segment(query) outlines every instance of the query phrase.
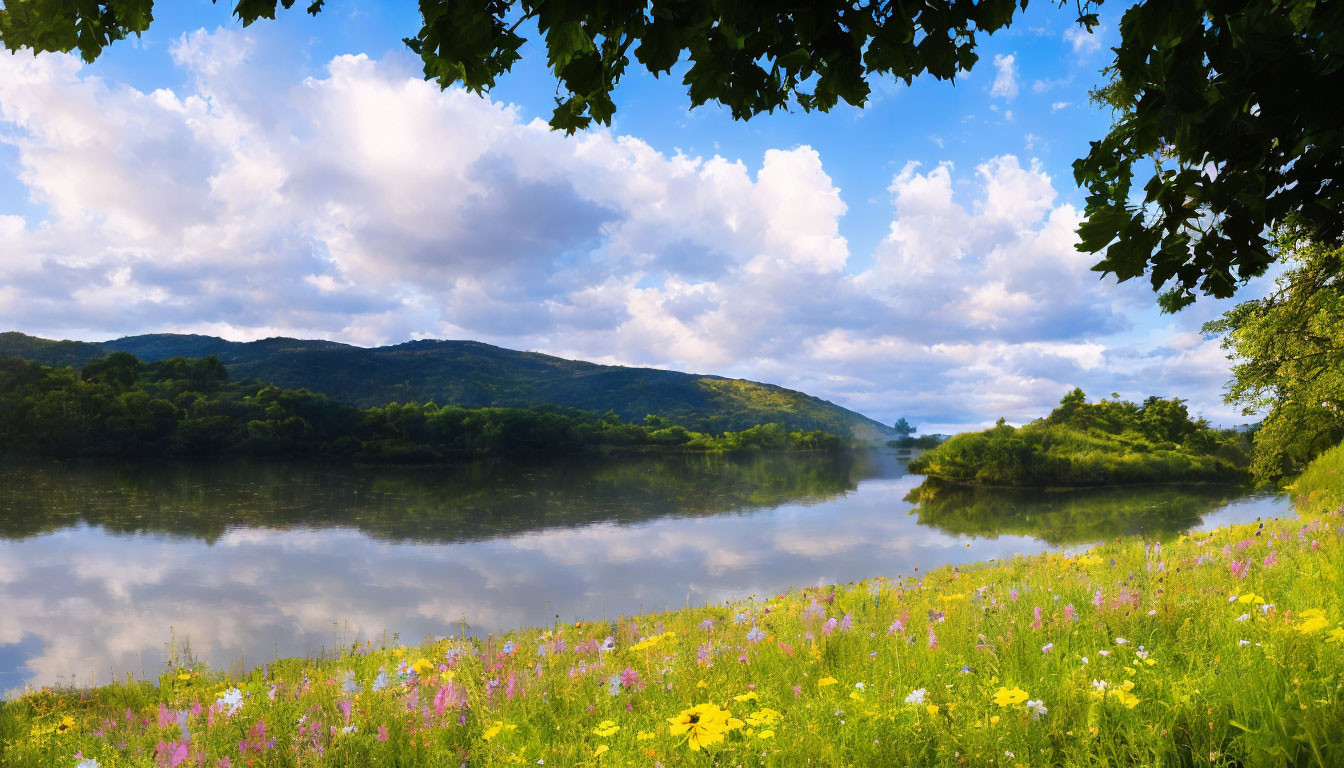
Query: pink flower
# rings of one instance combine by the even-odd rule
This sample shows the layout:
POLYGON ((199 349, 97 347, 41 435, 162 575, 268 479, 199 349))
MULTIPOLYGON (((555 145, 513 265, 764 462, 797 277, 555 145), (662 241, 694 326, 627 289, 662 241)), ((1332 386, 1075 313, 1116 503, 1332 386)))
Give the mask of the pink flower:
POLYGON ((1010 591, 1009 596, 1011 601, 1016 601, 1019 597, 1019 590, 1015 588, 1010 591))
POLYGON ((1102 607, 1103 601, 1102 591, 1099 589, 1095 591, 1092 601, 1092 604, 1099 609, 1102 607))
POLYGON ((935 633, 931 625, 927 629, 927 640, 929 649, 936 649, 938 646, 938 641, 935 633))
POLYGON ((1077 619, 1074 608, 1071 604, 1067 604, 1064 610, 1064 618, 1069 621, 1076 621, 1077 619))
POLYGON ((823 635, 828 636, 833 632, 837 625, 836 619, 832 617, 827 620, 822 629, 823 635))
POLYGON ((389 734, 386 725, 379 725, 376 740, 379 742, 384 742, 388 741, 389 734))
POLYGON ((1231 574, 1239 577, 1243 577, 1246 571, 1246 562, 1242 561, 1233 561, 1229 566, 1231 574))
POLYGON ((1270 555, 1264 558, 1263 564, 1266 568, 1274 565, 1278 563, 1278 558, 1277 551, 1272 551, 1270 555))
POLYGON ((1042 610, 1039 606, 1035 606, 1033 612, 1033 623, 1029 626, 1033 629, 1042 629, 1042 610))
POLYGON ((1321 546, 1320 542, 1316 540, 1313 540, 1310 545, 1310 550, 1315 551, 1319 550, 1321 546))

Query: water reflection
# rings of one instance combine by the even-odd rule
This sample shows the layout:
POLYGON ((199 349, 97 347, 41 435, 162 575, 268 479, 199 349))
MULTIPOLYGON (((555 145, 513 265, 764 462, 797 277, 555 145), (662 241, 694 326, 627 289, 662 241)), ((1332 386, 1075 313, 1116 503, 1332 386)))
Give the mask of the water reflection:
POLYGON ((1281 498, 1255 496, 1218 509, 1223 497, 1195 492, 1199 503, 1166 503, 1174 489, 1156 489, 1091 505, 1045 497, 1034 513, 1029 497, 1005 505, 974 495, 964 515, 953 502, 905 501, 919 483, 892 454, 851 457, 645 458, 525 468, 484 465, 450 472, 417 470, 335 471, 292 465, 172 466, 149 471, 106 467, 25 467, 0 474, 0 689, 65 680, 88 684, 128 672, 155 675, 171 633, 215 666, 254 665, 277 656, 312 654, 337 644, 398 633, 404 641, 457 632, 464 618, 472 632, 497 631, 554 619, 594 619, 779 590, 1027 552, 1132 530, 1172 532, 1208 514, 1248 519, 1288 511, 1281 498))

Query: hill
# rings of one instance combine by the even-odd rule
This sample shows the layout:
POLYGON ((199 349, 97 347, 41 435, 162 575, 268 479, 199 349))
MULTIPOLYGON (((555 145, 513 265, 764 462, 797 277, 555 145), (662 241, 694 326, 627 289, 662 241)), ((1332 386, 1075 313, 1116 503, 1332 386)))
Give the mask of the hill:
POLYGON ((288 388, 305 388, 363 408, 391 403, 426 402, 467 407, 522 407, 547 404, 600 412, 612 410, 625 421, 636 421, 654 413, 695 431, 716 433, 775 422, 794 430, 821 430, 869 441, 892 436, 888 426, 824 400, 771 384, 656 369, 605 365, 507 349, 473 341, 420 340, 386 347, 366 348, 331 341, 273 338, 243 343, 203 335, 155 334, 126 337, 106 342, 54 341, 12 332, 0 334, 0 356, 14 356, 48 365, 79 365, 115 351, 128 352, 147 362, 176 357, 218 356, 234 380, 254 378, 288 388))

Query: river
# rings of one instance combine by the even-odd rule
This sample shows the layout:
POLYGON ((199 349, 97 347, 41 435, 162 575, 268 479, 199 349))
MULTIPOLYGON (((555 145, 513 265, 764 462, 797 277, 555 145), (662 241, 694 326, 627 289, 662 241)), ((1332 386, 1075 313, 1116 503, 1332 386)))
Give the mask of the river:
POLYGON ((26 686, 99 684, 116 677, 156 678, 166 662, 198 660, 219 668, 250 668, 278 657, 322 654, 353 643, 416 642, 429 636, 497 632, 556 621, 593 621, 804 586, 914 573, 943 565, 1070 548, 1128 533, 1163 539, 1190 529, 1295 513, 1285 497, 1220 487, 1175 487, 1064 491, 950 491, 909 500, 922 479, 906 473, 903 457, 888 450, 847 455, 687 456, 588 459, 524 466, 489 462, 449 468, 358 468, 302 463, 225 462, 142 465, 34 464, 0 467, 0 690, 10 695, 26 686))

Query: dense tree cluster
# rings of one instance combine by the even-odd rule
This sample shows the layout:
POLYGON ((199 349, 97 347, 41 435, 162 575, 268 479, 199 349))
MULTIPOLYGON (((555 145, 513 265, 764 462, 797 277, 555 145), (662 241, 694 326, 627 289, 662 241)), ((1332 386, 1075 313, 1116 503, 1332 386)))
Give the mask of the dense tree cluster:
POLYGON ((1237 431, 1212 429, 1203 419, 1192 420, 1182 400, 1150 397, 1140 404, 1118 399, 1089 403, 1081 389, 1073 389, 1050 415, 1017 429, 1001 420, 993 429, 960 434, 910 461, 910 471, 955 483, 1008 486, 1089 485, 1176 482, 1236 481, 1245 477, 1250 437, 1237 431))
POLYGON ((776 423, 715 435, 693 432, 654 415, 641 424, 624 423, 615 415, 549 407, 519 408, 467 408, 411 403, 361 409, 304 389, 287 389, 253 380, 232 383, 217 358, 173 358, 148 364, 127 353, 114 353, 77 369, 48 367, 14 358, 0 359, 0 453, 61 457, 90 456, 138 457, 247 455, 332 456, 381 461, 421 461, 488 456, 538 456, 616 446, 646 446, 717 452, 841 448, 847 441, 822 431, 790 431, 776 423))
POLYGON ((1282 233, 1278 243, 1290 268, 1279 278, 1276 287, 1263 298, 1243 302, 1203 329, 1208 333, 1219 334, 1234 363, 1226 400, 1243 406, 1245 415, 1265 414, 1256 436, 1252 469, 1258 479, 1269 480, 1301 471, 1311 459, 1344 440, 1344 248, 1320 244, 1299 231, 1282 233))

